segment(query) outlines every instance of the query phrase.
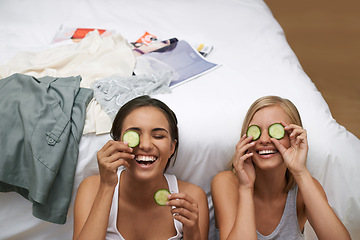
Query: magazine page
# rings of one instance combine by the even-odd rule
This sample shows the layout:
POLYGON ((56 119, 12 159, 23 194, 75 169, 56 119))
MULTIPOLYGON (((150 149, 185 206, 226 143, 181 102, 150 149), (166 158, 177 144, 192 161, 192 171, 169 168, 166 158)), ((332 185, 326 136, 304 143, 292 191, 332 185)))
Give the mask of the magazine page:
POLYGON ((183 40, 178 41, 174 41, 168 45, 163 41, 164 46, 154 51, 143 54, 137 58, 137 66, 134 71, 136 75, 143 74, 149 74, 149 68, 154 73, 162 71, 171 71, 173 75, 170 87, 173 88, 195 78, 212 70, 219 66, 218 64, 212 63, 206 60, 199 52, 192 48, 190 44, 183 40))
MULTIPOLYGON (((160 41, 158 40, 157 36, 148 32, 145 32, 139 39, 131 43, 135 49, 142 51, 142 48, 145 47, 149 46, 153 46, 164 41, 160 41)), ((213 47, 213 46, 207 43, 199 42, 201 43, 196 42, 195 43, 191 43, 191 46, 196 50, 202 55, 205 57, 212 51, 213 47)), ((166 41, 177 40, 176 38, 170 38, 172 39, 164 40, 166 41)), ((146 52, 150 52, 147 49, 146 52)))
POLYGON ((67 40, 72 39, 72 41, 77 42, 84 38, 88 33, 92 31, 97 30, 101 36, 109 36, 114 33, 114 30, 110 30, 94 28, 85 28, 69 27, 62 25, 61 25, 59 29, 56 33, 53 39, 53 43, 55 43, 67 40))
POLYGON ((157 37, 154 35, 148 32, 145 32, 139 39, 133 42, 130 43, 135 47, 133 48, 138 48, 144 45, 148 45, 155 41, 157 41, 157 37))

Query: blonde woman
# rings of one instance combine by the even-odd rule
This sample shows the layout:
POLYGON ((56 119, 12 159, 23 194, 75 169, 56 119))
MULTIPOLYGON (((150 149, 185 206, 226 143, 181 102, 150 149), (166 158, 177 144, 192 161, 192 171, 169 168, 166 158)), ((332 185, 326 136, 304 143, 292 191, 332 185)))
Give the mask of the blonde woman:
POLYGON ((242 129, 242 136, 236 146, 236 152, 232 160, 233 171, 220 172, 212 181, 212 190, 216 221, 220 239, 304 239, 304 224, 308 219, 319 239, 351 239, 347 230, 329 205, 324 191, 320 183, 312 177, 306 167, 308 149, 307 134, 303 128, 299 114, 293 103, 288 100, 275 96, 266 96, 255 101, 249 109, 244 121, 242 129), (247 136, 248 129, 251 125, 254 130, 255 134, 247 136), (276 126, 276 131, 272 131, 272 125, 276 126))

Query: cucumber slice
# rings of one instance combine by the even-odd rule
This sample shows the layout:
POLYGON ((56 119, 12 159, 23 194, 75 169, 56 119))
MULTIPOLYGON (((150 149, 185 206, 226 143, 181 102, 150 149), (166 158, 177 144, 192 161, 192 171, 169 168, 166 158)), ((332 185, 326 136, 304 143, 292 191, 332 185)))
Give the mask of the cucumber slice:
POLYGON ((255 125, 252 125, 248 127, 247 134, 248 138, 249 136, 253 136, 253 140, 255 140, 259 139, 260 135, 261 135, 261 131, 259 126, 255 125))
POLYGON ((168 201, 167 195, 168 196, 170 194, 169 190, 165 189, 161 189, 159 190, 154 194, 154 198, 156 203, 161 206, 165 206, 167 201, 168 201))
POLYGON ((123 136, 123 139, 121 139, 125 142, 128 142, 128 146, 131 147, 135 147, 139 144, 140 140, 140 137, 138 133, 134 131, 130 130, 130 131, 125 132, 123 136))
POLYGON ((283 138, 285 136, 285 132, 284 127, 282 124, 278 123, 275 123, 271 125, 268 130, 269 134, 269 136, 273 138, 278 139, 278 140, 283 138))

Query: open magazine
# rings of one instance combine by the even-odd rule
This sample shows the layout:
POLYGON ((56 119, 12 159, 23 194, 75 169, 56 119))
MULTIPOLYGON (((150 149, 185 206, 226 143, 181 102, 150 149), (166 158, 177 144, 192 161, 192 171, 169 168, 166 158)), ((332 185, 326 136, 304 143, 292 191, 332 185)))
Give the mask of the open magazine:
MULTIPOLYGON (((172 80, 169 86, 172 88, 202 75, 218 67, 219 65, 208 61, 196 50, 187 42, 183 40, 177 41, 177 39, 167 40, 169 44, 165 41, 160 42, 157 44, 164 44, 164 47, 159 48, 146 53, 142 51, 140 53, 141 55, 137 57, 137 66, 134 71, 136 75, 143 74, 149 74, 149 71, 155 74, 161 72, 172 71, 172 80)), ((154 43, 148 46, 156 44, 154 43)))
MULTIPOLYGON (((134 47, 135 48, 140 48, 140 49, 145 46, 153 45, 155 43, 159 42, 157 36, 152 34, 148 32, 145 32, 139 39, 131 43, 134 47)), ((213 47, 212 45, 206 44, 201 42, 199 43, 192 43, 191 46, 195 49, 202 55, 205 57, 212 51, 213 47)), ((178 40, 176 38, 172 38, 174 39, 178 40)), ((171 40, 173 39, 168 39, 171 40)))

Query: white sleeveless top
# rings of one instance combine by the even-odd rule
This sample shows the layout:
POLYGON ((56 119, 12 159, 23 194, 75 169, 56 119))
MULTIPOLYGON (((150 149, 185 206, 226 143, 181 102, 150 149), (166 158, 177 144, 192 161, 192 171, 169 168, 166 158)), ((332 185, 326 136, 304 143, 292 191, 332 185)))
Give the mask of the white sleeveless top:
MULTIPOLYGON (((120 177, 121 173, 124 169, 124 168, 118 170, 118 178, 119 180, 116 186, 114 193, 110 212, 109 221, 107 229, 106 239, 109 240, 125 240, 120 233, 117 228, 117 224, 118 202, 118 194, 120 177)), ((179 192, 178 188, 177 179, 175 175, 167 174, 165 173, 164 175, 167 181, 170 193, 177 193, 179 192)), ((177 233, 176 235, 168 239, 170 240, 175 240, 182 239, 183 224, 177 220, 174 219, 174 225, 177 233)))

